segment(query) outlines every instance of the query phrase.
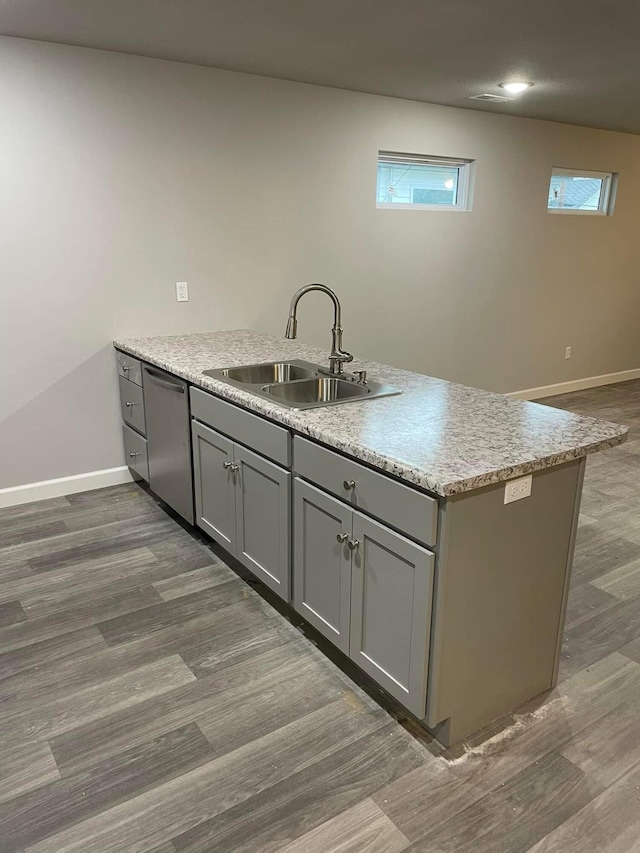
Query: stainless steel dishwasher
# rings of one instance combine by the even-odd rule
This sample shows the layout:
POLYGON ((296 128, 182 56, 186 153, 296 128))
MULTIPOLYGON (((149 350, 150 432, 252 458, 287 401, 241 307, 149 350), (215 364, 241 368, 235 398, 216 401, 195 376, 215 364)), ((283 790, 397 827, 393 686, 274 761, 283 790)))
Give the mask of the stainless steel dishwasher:
POLYGON ((143 365, 143 386, 146 421, 146 432, 148 444, 149 482, 151 490, 190 523, 194 523, 190 428, 188 387, 187 383, 157 368, 143 365))

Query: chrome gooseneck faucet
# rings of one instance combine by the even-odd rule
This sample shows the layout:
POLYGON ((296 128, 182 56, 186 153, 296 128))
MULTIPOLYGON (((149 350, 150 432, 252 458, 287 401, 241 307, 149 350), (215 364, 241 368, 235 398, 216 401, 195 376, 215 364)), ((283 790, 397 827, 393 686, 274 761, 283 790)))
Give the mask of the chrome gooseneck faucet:
POLYGON ((297 308, 300 298, 305 294, 312 291, 319 291, 327 294, 334 304, 334 324, 332 330, 332 343, 331 352, 329 356, 330 370, 332 374, 342 375, 344 373, 343 364, 353 361, 353 355, 342 349, 341 307, 337 296, 333 290, 322 284, 314 283, 301 287, 292 297, 285 336, 288 339, 295 339, 297 335, 297 308))

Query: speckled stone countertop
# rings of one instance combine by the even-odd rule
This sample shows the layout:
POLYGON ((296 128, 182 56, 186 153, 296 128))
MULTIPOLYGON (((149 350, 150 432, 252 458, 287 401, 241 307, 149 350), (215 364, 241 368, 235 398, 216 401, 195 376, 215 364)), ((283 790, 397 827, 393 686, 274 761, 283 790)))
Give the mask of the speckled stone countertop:
POLYGON ((252 331, 241 330, 179 336, 116 340, 113 346, 183 378, 194 385, 244 407, 399 478, 442 496, 450 496, 556 465, 622 443, 627 435, 626 427, 379 364, 356 359, 347 369, 367 369, 370 378, 401 388, 403 394, 303 411, 292 410, 202 374, 204 370, 286 359, 303 359, 326 366, 328 352, 252 331))

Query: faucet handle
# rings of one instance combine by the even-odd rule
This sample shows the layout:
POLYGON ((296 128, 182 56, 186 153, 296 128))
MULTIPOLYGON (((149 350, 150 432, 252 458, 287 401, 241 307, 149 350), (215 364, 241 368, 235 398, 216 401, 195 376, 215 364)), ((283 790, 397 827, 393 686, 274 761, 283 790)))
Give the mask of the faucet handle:
POLYGON ((367 384, 367 370, 359 370, 355 371, 353 375, 356 383, 363 386, 367 384))
POLYGON ((333 374, 343 374, 343 364, 353 361, 353 355, 346 351, 340 350, 333 350, 329 357, 330 371, 333 374))

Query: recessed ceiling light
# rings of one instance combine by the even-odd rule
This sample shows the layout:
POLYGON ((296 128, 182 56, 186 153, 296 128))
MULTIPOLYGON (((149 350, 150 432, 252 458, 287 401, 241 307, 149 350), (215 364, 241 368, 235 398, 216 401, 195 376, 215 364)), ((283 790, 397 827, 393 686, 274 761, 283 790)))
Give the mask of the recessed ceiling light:
POLYGON ((532 84, 528 82, 516 81, 511 82, 504 82, 500 84, 500 87, 503 88, 509 92, 515 94, 521 93, 532 86, 532 84))

